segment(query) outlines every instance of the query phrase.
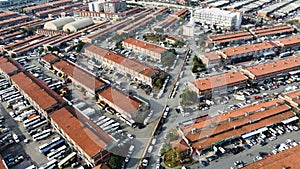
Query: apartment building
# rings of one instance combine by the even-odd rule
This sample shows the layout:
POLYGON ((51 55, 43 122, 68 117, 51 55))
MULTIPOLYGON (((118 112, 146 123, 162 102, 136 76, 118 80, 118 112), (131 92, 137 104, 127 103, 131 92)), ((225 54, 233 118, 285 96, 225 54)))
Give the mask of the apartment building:
POLYGON ((292 58, 288 58, 271 62, 266 63, 253 66, 242 69, 241 72, 243 73, 250 78, 253 83, 257 83, 263 81, 276 77, 279 77, 287 75, 289 72, 297 70, 300 70, 300 57, 290 57, 292 58))
POLYGON ((162 58, 168 51, 167 49, 158 45, 153 44, 148 42, 137 39, 132 38, 128 38, 124 40, 123 40, 122 44, 125 48, 132 49, 134 49, 132 50, 138 53, 141 53, 145 55, 150 56, 153 60, 158 61, 160 62, 162 58))
POLYGON ((122 12, 126 10, 126 0, 101 0, 97 1, 88 3, 90 13, 91 12, 100 12, 115 13, 122 12))
POLYGON ((203 25, 209 25, 213 26, 214 25, 218 27, 231 30, 238 29, 240 28, 242 21, 242 15, 240 12, 236 12, 232 11, 222 10, 218 8, 199 8, 201 9, 196 9, 194 16, 195 22, 197 22, 203 25))
POLYGON ((102 48, 95 45, 90 45, 84 48, 84 50, 85 54, 89 57, 94 59, 100 63, 104 64, 111 68, 116 70, 127 75, 131 76, 132 79, 138 80, 147 84, 151 86, 154 82, 159 76, 160 75, 160 71, 144 65, 136 61, 130 60, 125 57, 118 54, 102 48))
POLYGON ((217 52, 225 61, 225 63, 231 63, 231 64, 235 63, 242 62, 262 57, 267 57, 269 53, 274 55, 276 51, 277 52, 279 47, 277 43, 273 42, 263 42, 261 43, 253 44, 241 46, 234 47, 228 48, 222 50, 217 52))
POLYGON ((221 57, 219 55, 218 56, 216 52, 210 52, 208 53, 204 53, 204 54, 199 56, 199 57, 204 64, 205 64, 208 69, 215 67, 219 67, 221 64, 221 57))
POLYGON ((193 82, 188 83, 188 87, 192 90, 198 93, 199 96, 205 96, 206 98, 210 98, 214 96, 215 95, 219 96, 220 95, 230 93, 234 91, 235 90, 240 89, 246 87, 248 78, 241 73, 239 72, 230 72, 213 76, 198 79, 193 82))

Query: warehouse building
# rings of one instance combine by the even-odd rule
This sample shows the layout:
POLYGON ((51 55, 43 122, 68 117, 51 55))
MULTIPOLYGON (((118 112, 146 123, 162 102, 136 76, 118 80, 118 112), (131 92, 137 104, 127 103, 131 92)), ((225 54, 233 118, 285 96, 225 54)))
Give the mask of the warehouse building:
POLYGON ((63 31, 68 32, 77 32, 79 30, 92 25, 95 23, 89 18, 82 18, 84 19, 80 19, 76 21, 66 24, 63 27, 63 31))
POLYGON ((63 26, 67 24, 75 21, 76 20, 70 17, 64 17, 62 18, 61 18, 51 21, 45 23, 44 28, 44 29, 53 30, 60 30, 64 27, 63 26))

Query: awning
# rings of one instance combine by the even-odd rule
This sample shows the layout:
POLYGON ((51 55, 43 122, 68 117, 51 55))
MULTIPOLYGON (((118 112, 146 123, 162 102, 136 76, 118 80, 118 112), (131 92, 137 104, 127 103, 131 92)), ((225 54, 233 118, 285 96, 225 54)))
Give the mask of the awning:
POLYGON ((250 137, 254 135, 259 134, 263 132, 268 130, 268 128, 266 127, 262 127, 264 128, 261 128, 257 130, 247 133, 243 135, 242 136, 243 139, 250 137))
POLYGON ((297 116, 295 116, 293 117, 282 121, 283 124, 287 124, 291 122, 295 121, 299 119, 297 116))

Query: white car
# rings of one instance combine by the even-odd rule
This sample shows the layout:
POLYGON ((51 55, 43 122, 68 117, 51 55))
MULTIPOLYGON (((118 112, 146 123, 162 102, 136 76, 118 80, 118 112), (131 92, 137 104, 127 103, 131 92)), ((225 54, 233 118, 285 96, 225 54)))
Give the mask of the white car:
POLYGON ((273 141, 277 139, 275 136, 273 136, 268 139, 271 141, 273 141))
POLYGON ((19 143, 20 141, 17 135, 15 134, 13 134, 13 138, 16 143, 19 143))

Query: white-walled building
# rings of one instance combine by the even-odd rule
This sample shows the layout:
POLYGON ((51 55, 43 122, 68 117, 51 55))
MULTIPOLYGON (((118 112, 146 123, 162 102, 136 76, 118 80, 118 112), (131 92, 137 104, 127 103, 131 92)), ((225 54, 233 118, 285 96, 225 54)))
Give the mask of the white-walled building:
POLYGON ((195 10, 194 18, 195 22, 199 22, 200 24, 207 25, 215 25, 215 26, 223 28, 232 30, 235 29, 239 29, 241 25, 242 21, 242 14, 239 12, 238 12, 223 10, 216 8, 202 8, 195 10))

